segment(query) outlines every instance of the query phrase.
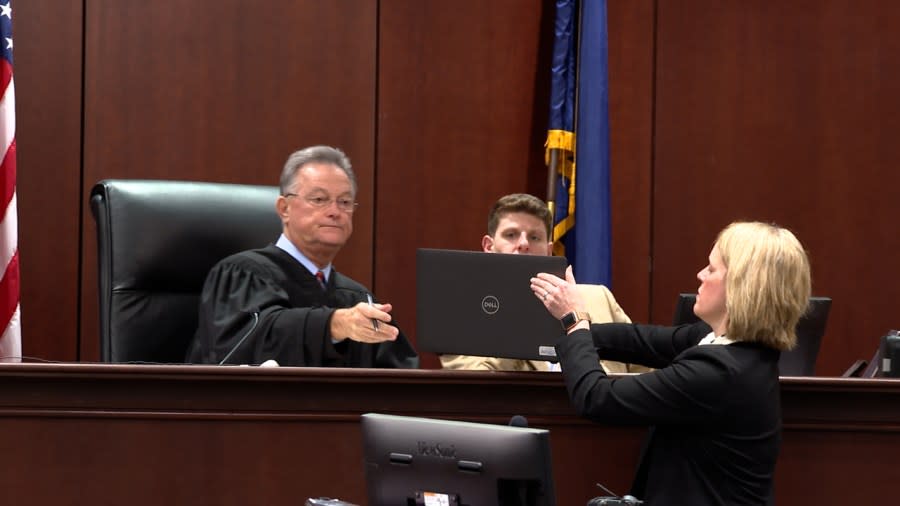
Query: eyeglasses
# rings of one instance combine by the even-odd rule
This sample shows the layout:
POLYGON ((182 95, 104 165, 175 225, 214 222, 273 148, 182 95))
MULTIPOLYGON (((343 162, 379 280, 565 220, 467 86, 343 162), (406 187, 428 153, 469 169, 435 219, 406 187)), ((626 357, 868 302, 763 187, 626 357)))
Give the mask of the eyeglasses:
MULTIPOLYGON (((341 212, 352 213, 358 205, 358 203, 347 197, 340 197, 336 199, 333 199, 329 197, 316 195, 310 196, 302 197, 307 203, 316 208, 324 208, 329 206, 334 202, 336 202, 337 207, 341 212)), ((299 195, 295 193, 285 193, 284 197, 299 197, 299 195)))

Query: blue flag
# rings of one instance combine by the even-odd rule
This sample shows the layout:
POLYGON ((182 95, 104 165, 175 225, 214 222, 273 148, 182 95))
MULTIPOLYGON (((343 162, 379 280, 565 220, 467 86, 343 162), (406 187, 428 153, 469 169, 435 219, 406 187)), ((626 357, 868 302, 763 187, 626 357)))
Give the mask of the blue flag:
POLYGON ((566 256, 579 282, 611 286, 611 229, 609 195, 609 144, 606 0, 557 0, 551 91, 550 115, 546 147, 548 164, 555 165, 555 187, 551 204, 554 214, 553 240, 554 254, 566 256))

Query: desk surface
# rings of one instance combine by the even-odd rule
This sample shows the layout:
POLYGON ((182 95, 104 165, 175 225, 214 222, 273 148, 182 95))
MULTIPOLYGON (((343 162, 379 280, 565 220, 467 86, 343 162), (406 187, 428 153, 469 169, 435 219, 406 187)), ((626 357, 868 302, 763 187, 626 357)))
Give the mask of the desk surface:
MULTIPOLYGON (((532 426, 550 429, 557 497, 560 505, 584 504, 587 498, 598 494, 597 481, 622 494, 629 486, 645 429, 605 427, 578 418, 570 407, 560 374, 423 370, 387 370, 83 364, 0 364, 0 487, 11 504, 295 504, 310 496, 334 496, 365 505, 359 414, 377 412, 506 424, 512 415, 524 415, 532 426)), ((782 378, 784 442, 777 470, 776 493, 779 504, 861 504, 882 502, 900 479, 895 453, 900 453, 900 380, 817 378, 782 378)))

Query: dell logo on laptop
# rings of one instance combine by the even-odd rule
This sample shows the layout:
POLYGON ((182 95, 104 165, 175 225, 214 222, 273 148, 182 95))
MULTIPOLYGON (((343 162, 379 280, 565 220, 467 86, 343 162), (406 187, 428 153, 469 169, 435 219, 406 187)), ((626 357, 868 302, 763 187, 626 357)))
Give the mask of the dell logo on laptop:
POLYGON ((482 300, 482 307, 483 311, 487 314, 495 314, 499 309, 499 302, 497 298, 493 296, 489 295, 482 300))

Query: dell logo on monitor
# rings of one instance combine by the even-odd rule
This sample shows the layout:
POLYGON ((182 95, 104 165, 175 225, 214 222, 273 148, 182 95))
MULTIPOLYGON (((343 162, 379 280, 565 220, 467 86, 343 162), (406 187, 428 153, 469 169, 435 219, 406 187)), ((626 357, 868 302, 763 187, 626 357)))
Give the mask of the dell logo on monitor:
POLYGON ((489 314, 495 314, 499 309, 499 302, 497 298, 493 296, 489 295, 482 300, 482 308, 485 313, 489 314))

